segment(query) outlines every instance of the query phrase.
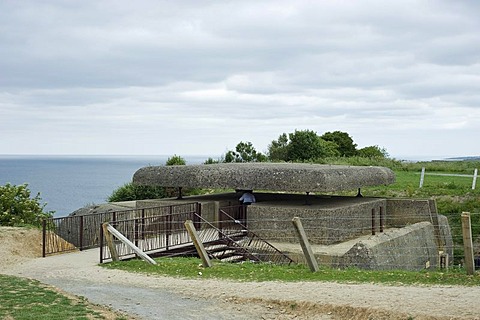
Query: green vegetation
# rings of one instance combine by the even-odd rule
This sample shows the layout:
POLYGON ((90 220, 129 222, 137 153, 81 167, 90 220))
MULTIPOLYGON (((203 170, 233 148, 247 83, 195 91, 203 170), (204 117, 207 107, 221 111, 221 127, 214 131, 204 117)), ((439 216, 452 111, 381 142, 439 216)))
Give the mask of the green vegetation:
POLYGON ((190 278, 209 278, 226 279, 238 281, 330 281, 346 283, 381 283, 395 285, 401 284, 406 285, 418 284, 427 285, 455 285, 476 286, 480 285, 480 273, 473 276, 467 276, 464 270, 459 268, 450 269, 446 271, 434 270, 430 271, 371 271, 352 268, 343 269, 321 268, 319 272, 313 273, 304 265, 281 266, 267 263, 256 263, 248 262, 237 264, 221 262, 214 260, 211 268, 203 268, 199 258, 180 258, 156 258, 158 265, 150 265, 141 260, 134 260, 108 263, 101 265, 107 268, 167 276, 172 276, 190 278))
MULTIPOLYGON (((278 162, 314 162, 323 161, 327 158, 334 157, 338 157, 347 158, 357 156, 361 156, 367 158, 386 158, 388 154, 385 149, 377 146, 370 146, 357 150, 357 146, 348 133, 339 131, 327 132, 320 136, 315 132, 311 130, 296 130, 291 133, 282 133, 277 140, 273 140, 269 145, 267 155, 257 152, 252 143, 240 141, 234 150, 227 151, 221 162, 263 162, 267 161, 278 162)), ((205 162, 209 164, 214 162, 211 158, 205 162)))
POLYGON ((41 204, 40 192, 33 199, 27 184, 16 186, 8 183, 4 186, 0 186, 0 225, 7 226, 24 226, 26 225, 41 226, 43 219, 52 217, 54 212, 52 211, 45 212, 44 209, 47 204, 41 204))
MULTIPOLYGON (((113 191, 111 195, 107 199, 108 202, 115 202, 128 201, 150 199, 158 199, 176 196, 177 191, 172 189, 158 186, 146 186, 134 185, 133 183, 129 182, 120 187, 113 191)), ((166 160, 165 165, 169 166, 174 165, 186 165, 186 160, 180 156, 174 155, 166 160)), ((183 190, 183 194, 186 195, 198 194, 202 191, 194 188, 189 190, 183 190)))
POLYGON ((263 162, 267 161, 267 157, 261 153, 256 151, 251 142, 241 142, 237 144, 235 151, 230 150, 225 154, 224 162, 230 163, 231 162, 263 162))
POLYGON ((182 157, 177 155, 171 156, 173 157, 168 158, 165 164, 166 166, 177 165, 186 165, 186 160, 182 157))
POLYGON ((357 150, 357 146, 348 133, 339 131, 327 132, 320 136, 315 132, 311 130, 296 130, 292 133, 284 133, 279 136, 277 140, 273 140, 268 147, 268 160, 273 161, 300 162, 308 162, 325 163, 330 158, 339 158, 346 159, 359 156, 366 159, 375 159, 377 160, 387 158, 388 154, 386 150, 377 146, 370 146, 357 150))
MULTIPOLYGON (((29 319, 111 319, 112 312, 108 310, 97 308, 90 304, 84 298, 73 298, 67 297, 44 285, 37 281, 0 274, 0 319, 17 319, 15 320, 29 319)), ((115 319, 127 319, 118 315, 115 319)))
POLYGON ((152 186, 143 186, 135 185, 131 182, 125 184, 112 192, 112 194, 108 197, 107 202, 115 202, 128 201, 150 199, 157 199, 166 197, 166 192, 164 187, 152 186))

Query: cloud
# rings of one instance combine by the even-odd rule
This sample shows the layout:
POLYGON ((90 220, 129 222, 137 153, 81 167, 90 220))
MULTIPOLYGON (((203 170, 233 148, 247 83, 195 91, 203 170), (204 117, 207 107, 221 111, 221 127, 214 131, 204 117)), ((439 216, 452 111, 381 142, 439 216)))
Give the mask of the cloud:
POLYGON ((458 2, 378 1, 333 2, 329 1, 222 1, 144 1, 137 3, 126 1, 92 1, 68 2, 51 0, 47 1, 1 2, 0 7, 0 115, 1 153, 154 154, 220 154, 240 141, 251 141, 261 151, 282 133, 300 129, 310 129, 320 133, 338 130, 349 132, 359 146, 382 145, 392 154, 447 154, 470 153, 471 147, 462 147, 454 141, 459 139, 469 146, 478 132, 480 92, 480 66, 478 4, 466 1, 458 2))

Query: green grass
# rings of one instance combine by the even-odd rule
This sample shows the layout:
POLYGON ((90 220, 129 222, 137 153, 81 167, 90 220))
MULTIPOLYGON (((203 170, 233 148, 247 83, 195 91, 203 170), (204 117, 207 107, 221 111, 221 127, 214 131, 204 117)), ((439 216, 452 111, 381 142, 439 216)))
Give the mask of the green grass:
POLYGON ((380 283, 392 285, 453 285, 476 286, 480 285, 480 274, 476 272, 475 276, 468 276, 462 268, 451 268, 447 270, 405 271, 372 271, 353 268, 341 269, 321 268, 319 272, 313 273, 304 265, 281 266, 267 263, 253 263, 249 262, 237 264, 214 261, 212 268, 204 268, 199 258, 177 258, 156 258, 158 265, 152 265, 140 260, 113 262, 101 266, 112 269, 119 269, 132 272, 187 278, 208 279, 212 278, 239 281, 252 281, 256 282, 267 281, 286 281, 290 282, 305 281, 331 281, 345 283, 380 283))
MULTIPOLYGON (((37 281, 17 277, 2 275, 0 273, 0 319, 13 319, 17 320, 28 319, 107 319, 104 315, 82 298, 70 298, 63 295, 37 281)), ((121 316, 116 319, 126 319, 121 316)))

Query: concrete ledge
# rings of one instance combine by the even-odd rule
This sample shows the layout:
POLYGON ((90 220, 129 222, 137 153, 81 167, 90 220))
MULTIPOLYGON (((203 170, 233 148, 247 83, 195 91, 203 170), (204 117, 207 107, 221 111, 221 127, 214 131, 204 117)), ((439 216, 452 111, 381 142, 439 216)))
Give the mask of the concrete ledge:
POLYGON ((133 183, 140 185, 154 185, 166 187, 203 188, 217 188, 251 190, 290 191, 295 192, 328 192, 344 190, 353 190, 361 187, 391 184, 395 182, 395 174, 389 169, 384 167, 348 166, 308 164, 272 163, 224 163, 220 164, 183 166, 150 166, 139 169, 133 176, 133 183))

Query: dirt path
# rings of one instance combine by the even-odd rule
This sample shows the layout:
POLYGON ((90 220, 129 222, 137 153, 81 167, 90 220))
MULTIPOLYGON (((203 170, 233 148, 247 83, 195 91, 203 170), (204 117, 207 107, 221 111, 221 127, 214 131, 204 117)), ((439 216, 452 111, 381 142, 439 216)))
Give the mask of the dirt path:
POLYGON ((243 283, 213 280, 195 279, 191 280, 129 273, 117 270, 109 270, 98 266, 98 249, 43 258, 32 258, 23 257, 7 263, 5 259, 0 260, 1 273, 37 279, 45 283, 53 285, 65 291, 86 297, 91 302, 108 306, 145 319, 407 319, 411 317, 417 320, 426 319, 480 319, 480 287, 467 288, 454 286, 436 287, 387 286, 370 284, 342 284, 318 282, 285 283, 281 282, 249 282, 243 283))

